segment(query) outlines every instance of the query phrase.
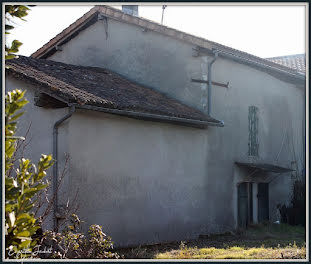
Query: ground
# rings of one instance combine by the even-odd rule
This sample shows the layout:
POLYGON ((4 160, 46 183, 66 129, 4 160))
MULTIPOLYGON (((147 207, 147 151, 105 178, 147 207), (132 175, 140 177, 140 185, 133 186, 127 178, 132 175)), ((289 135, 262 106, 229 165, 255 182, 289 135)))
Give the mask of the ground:
POLYGON ((175 242, 150 246, 142 246, 135 248, 119 249, 119 253, 124 255, 124 258, 141 258, 148 259, 152 258, 163 259, 280 259, 284 258, 289 259, 301 259, 306 258, 305 228, 300 226, 291 226, 284 224, 262 224, 252 226, 247 229, 242 231, 216 235, 205 236, 195 240, 175 242))

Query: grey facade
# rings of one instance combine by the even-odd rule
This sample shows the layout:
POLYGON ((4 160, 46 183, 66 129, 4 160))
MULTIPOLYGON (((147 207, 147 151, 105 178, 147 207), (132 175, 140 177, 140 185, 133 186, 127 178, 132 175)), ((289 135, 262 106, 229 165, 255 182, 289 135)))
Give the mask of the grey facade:
MULTIPOLYGON (((218 233, 238 228, 238 185, 243 182, 252 182, 252 217, 254 222, 258 222, 258 204, 257 195, 258 183, 269 183, 269 221, 276 221, 276 204, 290 202, 293 173, 263 173, 235 165, 236 161, 269 163, 289 168, 296 162, 298 172, 304 168, 304 106, 305 96, 303 83, 281 78, 252 66, 219 56, 213 65, 212 81, 229 84, 228 88, 213 85, 211 96, 211 116, 224 122, 224 127, 211 127, 200 129, 156 122, 138 120, 92 111, 78 110, 59 129, 60 140, 59 161, 63 161, 64 153, 71 155, 68 175, 60 203, 65 203, 79 187, 79 215, 87 224, 100 224, 119 246, 134 245, 195 238, 201 234, 218 233), (258 156, 249 156, 249 106, 257 106, 257 123, 258 156)), ((193 50, 196 46, 188 42, 108 17, 99 20, 62 45, 58 51, 46 57, 47 59, 75 65, 105 67, 120 74, 129 79, 164 93, 204 112, 207 106, 207 84, 191 82, 191 78, 207 80, 207 64, 214 58, 208 55, 196 56, 193 50)), ((34 106, 31 101, 22 122, 32 121, 31 135, 38 140, 30 144, 31 155, 35 160, 39 158, 39 153, 52 153, 52 124, 67 113, 67 109, 45 109, 34 106), (39 143, 41 136, 49 139, 43 144, 39 143)), ((34 88, 10 77, 7 81, 7 89, 18 87, 27 88, 27 99, 33 98, 34 88)))

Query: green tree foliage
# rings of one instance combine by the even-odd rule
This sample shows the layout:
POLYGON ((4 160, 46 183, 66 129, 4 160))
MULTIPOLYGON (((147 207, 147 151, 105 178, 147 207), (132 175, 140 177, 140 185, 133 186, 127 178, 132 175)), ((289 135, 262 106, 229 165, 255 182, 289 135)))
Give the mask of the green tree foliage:
MULTIPOLYGON (((119 254, 108 251, 113 248, 113 243, 109 237, 102 231, 102 227, 97 225, 92 225, 89 230, 89 239, 84 234, 76 232, 80 222, 79 218, 73 214, 72 224, 61 233, 56 233, 52 231, 46 231, 43 237, 37 236, 36 231, 41 227, 34 215, 33 209, 38 204, 39 192, 47 187, 46 172, 53 164, 53 160, 51 155, 42 155, 37 165, 33 164, 30 160, 23 157, 17 160, 18 154, 18 141, 25 139, 16 135, 18 120, 23 114, 22 108, 29 102, 24 98, 25 92, 17 89, 6 94, 5 99, 5 249, 6 257, 13 258, 37 257, 62 258, 119 258, 119 254), (49 255, 37 256, 36 249, 52 241, 55 244, 53 252, 49 255)), ((5 29, 5 33, 9 35, 14 26, 13 18, 18 18, 24 20, 23 18, 28 15, 29 7, 22 5, 5 5, 5 16, 6 22, 5 29)), ((14 40, 10 46, 6 42, 5 53, 5 58, 10 59, 15 58, 19 48, 22 44, 19 40, 14 40)))
MULTIPOLYGON (((29 6, 23 5, 5 5, 5 35, 10 34, 10 30, 14 29, 14 24, 13 20, 14 18, 18 18, 24 21, 25 21, 24 17, 28 15, 29 9, 30 11, 29 6)), ((11 59, 16 57, 16 53, 18 52, 19 48, 22 44, 21 42, 17 40, 13 40, 13 41, 10 45, 6 42, 5 49, 5 58, 7 59, 11 59)))
POLYGON ((33 164, 29 159, 22 158, 16 161, 17 141, 24 138, 16 136, 17 124, 17 120, 24 113, 20 111, 27 102, 24 98, 25 91, 15 90, 6 94, 5 99, 5 236, 6 256, 13 257, 26 247, 29 251, 36 245, 37 241, 31 238, 40 226, 34 216, 32 210, 36 202, 36 194, 41 190, 48 186, 44 179, 46 175, 46 170, 52 166, 53 162, 51 155, 42 155, 37 165, 33 164))
MULTIPOLYGON (((36 195, 41 190, 48 186, 44 180, 46 174, 46 170, 52 166, 53 162, 51 155, 42 155, 37 165, 33 164, 29 159, 21 158, 16 162, 17 152, 17 142, 24 138, 16 136, 18 118, 24 113, 20 110, 29 102, 24 97, 25 91, 17 90, 13 90, 12 92, 8 92, 5 97, 5 244, 7 257, 19 257, 21 251, 26 249, 30 252, 37 242, 37 241, 31 238, 39 227, 39 225, 33 214, 32 210, 36 202, 36 195)), ((12 19, 15 17, 24 20, 23 17, 27 16, 29 8, 23 5, 5 5, 5 20, 6 18, 5 33, 8 34, 14 28, 12 19)), ((15 52, 17 54, 19 47, 23 44, 17 40, 14 40, 11 45, 6 44, 5 51, 6 59, 10 59, 16 57, 15 52)))

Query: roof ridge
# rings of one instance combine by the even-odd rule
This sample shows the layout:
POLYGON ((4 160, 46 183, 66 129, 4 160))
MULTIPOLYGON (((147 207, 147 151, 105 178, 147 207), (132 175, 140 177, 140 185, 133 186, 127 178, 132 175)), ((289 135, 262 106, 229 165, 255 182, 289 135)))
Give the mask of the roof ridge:
POLYGON ((36 58, 42 55, 49 49, 55 45, 64 38, 65 38, 67 34, 76 29, 88 19, 96 13, 99 12, 113 19, 120 20, 123 22, 138 25, 136 26, 146 27, 156 32, 164 34, 168 36, 177 38, 184 41, 192 43, 194 45, 201 46, 205 48, 210 48, 213 46, 225 52, 233 54, 245 59, 253 61, 279 69, 287 71, 289 73, 295 74, 298 73, 295 69, 273 62, 265 58, 262 58, 252 54, 227 46, 192 34, 163 25, 159 23, 142 17, 138 17, 127 14, 116 8, 110 6, 104 5, 95 5, 94 7, 64 30, 53 38, 47 43, 31 55, 31 56, 36 58))
MULTIPOLYGON (((147 22, 155 24, 161 27, 166 28, 170 30, 173 30, 179 33, 185 34, 192 37, 203 40, 203 41, 211 43, 215 45, 220 46, 224 48, 232 50, 233 52, 237 52, 263 61, 267 61, 266 59, 237 49, 233 48, 217 42, 212 41, 208 39, 189 33, 183 31, 167 26, 161 24, 155 21, 142 17, 138 17, 139 19, 147 21, 147 22)), ((116 8, 110 6, 104 5, 97 5, 95 6, 99 8, 97 9, 100 13, 102 7, 113 10, 113 11, 118 12, 124 14, 128 16, 132 16, 131 15, 124 13, 120 10, 116 8)), ((280 66, 279 64, 273 63, 275 67, 276 66, 280 66)), ((285 66, 284 67, 289 69, 292 70, 292 69, 285 66)))
MULTIPOLYGON (((161 24, 155 21, 150 20, 146 18, 141 17, 137 17, 138 19, 146 21, 146 22, 154 24, 163 28, 165 28, 169 30, 172 30, 178 33, 184 34, 193 38, 199 39, 204 42, 208 42, 214 45, 222 48, 227 49, 233 53, 238 53, 241 55, 246 55, 247 59, 254 59, 262 63, 265 63, 273 67, 279 68, 283 69, 288 70, 293 73, 296 73, 297 71, 289 67, 272 62, 264 58, 236 49, 217 42, 212 41, 208 39, 189 33, 170 27, 161 24)), ((134 17, 128 14, 127 14, 116 8, 110 6, 104 5, 96 5, 98 11, 100 12, 102 8, 114 10, 112 11, 117 12, 125 16, 132 17, 134 17)))

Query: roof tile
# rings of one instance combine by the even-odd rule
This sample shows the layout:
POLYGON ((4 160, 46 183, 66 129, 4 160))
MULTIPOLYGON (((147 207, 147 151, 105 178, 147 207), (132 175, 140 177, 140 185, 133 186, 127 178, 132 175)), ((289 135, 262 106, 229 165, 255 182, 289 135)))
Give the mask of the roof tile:
POLYGON ((281 56, 279 57, 267 58, 267 60, 268 60, 281 65, 294 69, 300 72, 305 74, 306 70, 306 61, 305 54, 298 54, 296 55, 281 56))
POLYGON ((119 75, 106 69, 93 67, 85 67, 66 64, 49 60, 21 56, 17 59, 9 60, 6 63, 8 67, 6 72, 20 79, 28 81, 38 86, 41 92, 46 93, 68 103, 77 103, 121 110, 133 111, 181 118, 219 123, 221 121, 214 119, 200 111, 186 105, 159 92, 130 81, 119 75))

